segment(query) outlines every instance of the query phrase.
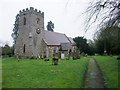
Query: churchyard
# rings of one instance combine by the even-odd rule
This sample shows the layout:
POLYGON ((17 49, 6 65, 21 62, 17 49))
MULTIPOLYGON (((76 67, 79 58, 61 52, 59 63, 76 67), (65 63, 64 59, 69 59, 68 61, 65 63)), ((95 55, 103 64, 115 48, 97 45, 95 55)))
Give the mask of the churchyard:
POLYGON ((80 59, 73 60, 71 57, 69 60, 58 60, 58 65, 52 65, 52 58, 49 58, 49 61, 44 61, 44 59, 20 59, 19 63, 16 58, 11 57, 5 58, 2 59, 2 87, 5 88, 84 88, 87 69, 91 67, 88 67, 88 66, 90 58, 95 58, 95 60, 99 66, 101 70, 104 79, 105 87, 108 88, 118 88, 118 61, 116 58, 116 56, 111 57, 109 56, 89 56, 85 57, 81 57, 80 59))

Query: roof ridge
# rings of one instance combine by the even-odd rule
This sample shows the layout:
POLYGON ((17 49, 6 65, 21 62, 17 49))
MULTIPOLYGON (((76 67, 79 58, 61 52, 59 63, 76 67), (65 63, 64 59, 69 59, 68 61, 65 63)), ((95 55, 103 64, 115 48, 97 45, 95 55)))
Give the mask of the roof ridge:
POLYGON ((53 33, 63 34, 65 33, 53 32, 54 31, 43 30, 45 31, 53 33))
POLYGON ((68 38, 66 34, 64 34, 70 43, 72 44, 71 40, 69 38, 69 36, 68 38))

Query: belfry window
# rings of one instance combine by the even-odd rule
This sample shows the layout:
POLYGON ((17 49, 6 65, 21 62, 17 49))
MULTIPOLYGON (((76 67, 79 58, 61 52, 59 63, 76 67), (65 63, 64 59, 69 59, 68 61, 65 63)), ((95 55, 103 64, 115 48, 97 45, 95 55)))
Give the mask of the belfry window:
POLYGON ((26 25, 26 18, 24 16, 23 20, 23 24, 26 25))
POLYGON ((39 24, 40 20, 41 19, 37 18, 37 24, 39 24))

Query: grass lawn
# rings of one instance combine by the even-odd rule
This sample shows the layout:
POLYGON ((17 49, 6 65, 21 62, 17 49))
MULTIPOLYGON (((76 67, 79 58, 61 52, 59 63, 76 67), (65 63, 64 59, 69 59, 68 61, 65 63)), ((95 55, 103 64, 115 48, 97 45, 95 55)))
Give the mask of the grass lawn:
POLYGON ((104 79, 105 79, 105 86, 108 88, 118 88, 118 62, 119 64, 118 59, 117 61, 115 55, 114 57, 106 56, 93 56, 97 59, 96 60, 102 71, 104 79))
POLYGON ((0 56, 0 89, 2 89, 2 58, 0 56))
POLYGON ((37 60, 31 59, 21 59, 20 62, 17 62, 15 58, 3 58, 2 64, 2 68, 3 78, 2 76, 3 84, 2 82, 3 88, 82 88, 83 86, 84 81, 83 79, 88 61, 89 58, 84 57, 79 60, 59 60, 59 62, 57 66, 51 65, 52 63, 51 59, 50 61, 37 60))

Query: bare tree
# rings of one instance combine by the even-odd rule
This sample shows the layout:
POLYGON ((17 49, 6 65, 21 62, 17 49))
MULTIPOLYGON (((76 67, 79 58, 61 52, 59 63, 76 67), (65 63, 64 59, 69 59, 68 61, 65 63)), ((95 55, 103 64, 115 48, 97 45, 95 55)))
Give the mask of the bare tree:
POLYGON ((92 24, 96 22, 98 23, 98 27, 101 27, 99 28, 106 26, 106 25, 111 27, 112 26, 116 26, 120 27, 120 0, 98 0, 100 1, 91 2, 86 11, 88 15, 86 26, 86 32, 89 28, 89 26, 90 28, 92 24))

